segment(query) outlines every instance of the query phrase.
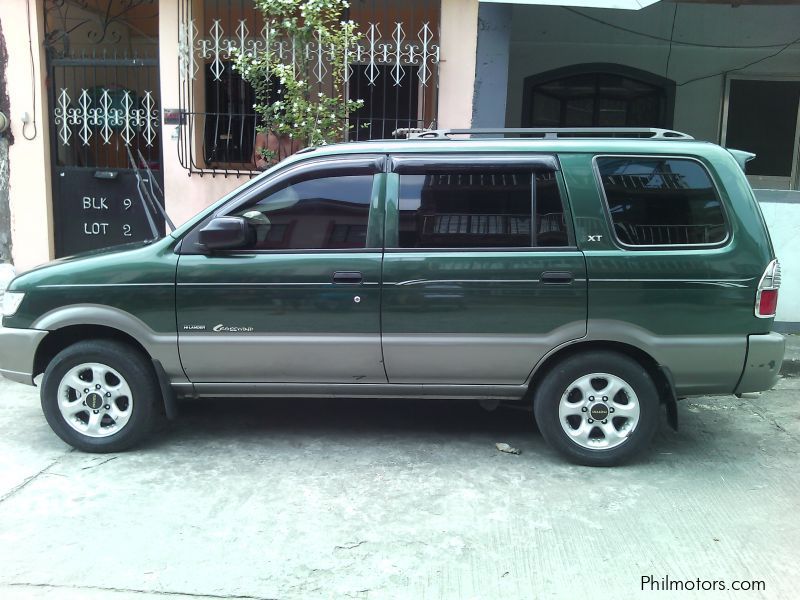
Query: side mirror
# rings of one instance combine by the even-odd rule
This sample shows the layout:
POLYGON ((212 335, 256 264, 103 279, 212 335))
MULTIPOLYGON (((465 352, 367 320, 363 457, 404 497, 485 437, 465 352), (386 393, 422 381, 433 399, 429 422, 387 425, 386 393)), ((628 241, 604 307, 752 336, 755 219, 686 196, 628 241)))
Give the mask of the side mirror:
POLYGON ((198 242, 210 250, 217 250, 241 248, 251 242, 253 237, 253 233, 252 229, 243 217, 218 217, 213 219, 204 227, 198 232, 198 242))

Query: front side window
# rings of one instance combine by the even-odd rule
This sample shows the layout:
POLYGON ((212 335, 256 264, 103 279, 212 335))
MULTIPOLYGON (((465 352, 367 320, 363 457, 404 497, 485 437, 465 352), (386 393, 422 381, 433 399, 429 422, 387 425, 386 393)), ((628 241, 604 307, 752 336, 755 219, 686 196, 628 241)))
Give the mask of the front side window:
POLYGON ((625 245, 642 246, 704 245, 721 243, 727 238, 727 231, 721 201, 706 169, 694 160, 678 158, 598 157, 597 164, 601 182, 617 239, 625 245))
POLYGON ((340 249, 365 248, 373 179, 373 175, 344 175, 305 180, 271 190, 266 196, 235 211, 230 215, 244 217, 255 229, 255 242, 247 249, 266 250, 340 249))
POLYGON ((454 172, 435 172, 400 175, 399 198, 399 248, 521 248, 535 246, 563 246, 568 244, 563 208, 554 172, 454 172))

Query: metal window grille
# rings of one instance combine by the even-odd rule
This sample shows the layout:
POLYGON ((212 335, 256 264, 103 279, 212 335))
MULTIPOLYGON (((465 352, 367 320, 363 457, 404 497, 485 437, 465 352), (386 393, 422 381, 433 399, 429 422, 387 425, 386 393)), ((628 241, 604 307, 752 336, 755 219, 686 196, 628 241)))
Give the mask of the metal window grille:
MULTIPOLYGON (((257 148, 267 146, 279 160, 300 149, 298 142, 269 133, 269 123, 261 123, 253 108, 256 97, 251 87, 233 68, 234 53, 269 53, 284 64, 298 64, 297 57, 301 52, 310 66, 307 76, 318 92, 330 94, 333 88, 331 61, 341 61, 347 66, 343 71, 344 87, 347 98, 364 100, 364 105, 343 124, 343 141, 388 138, 398 128, 435 126, 439 56, 438 35, 439 5, 421 0, 397 1, 355 0, 343 18, 355 20, 363 37, 355 48, 338 57, 317 42, 302 46, 290 40, 276 38, 251 0, 207 0, 200 2, 181 0, 179 7, 180 125, 178 149, 181 165, 191 173, 248 176, 258 173, 257 148)), ((274 85, 269 86, 273 101, 278 97, 274 85)))
POLYGON ((128 151, 155 170, 160 168, 160 95, 159 91, 157 26, 158 0, 105 0, 93 3, 87 1, 47 0, 45 4, 45 46, 47 50, 49 72, 48 85, 52 112, 50 116, 55 165, 65 167, 130 168, 128 151))

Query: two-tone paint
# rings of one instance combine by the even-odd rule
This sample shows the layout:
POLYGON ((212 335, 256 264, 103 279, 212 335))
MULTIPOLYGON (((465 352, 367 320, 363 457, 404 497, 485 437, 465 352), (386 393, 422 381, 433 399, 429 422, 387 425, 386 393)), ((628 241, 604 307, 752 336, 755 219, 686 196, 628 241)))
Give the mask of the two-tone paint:
POLYGON ((53 352, 54 340, 74 340, 82 328, 89 335, 102 331, 134 341, 162 365, 171 384, 182 395, 426 396, 520 398, 551 359, 585 345, 611 344, 648 358, 678 395, 764 390, 776 380, 783 351, 782 338, 770 333, 772 319, 757 319, 752 312, 758 279, 774 254, 755 200, 740 167, 728 152, 710 143, 669 140, 529 140, 397 141, 336 145, 298 154, 255 179, 157 242, 58 261, 17 277, 8 288, 26 295, 15 315, 4 318, 0 339, 0 373, 28 384, 46 366, 42 356, 53 352), (397 180, 393 156, 477 155, 499 158, 532 154, 553 158, 567 212, 571 245, 561 249, 397 250, 397 180), (191 242, 193 233, 213 216, 223 215, 254 194, 262 194, 294 172, 341 161, 360 164, 365 160, 375 165, 367 248, 353 251, 263 252, 204 252, 191 242), (725 209, 729 229, 726 243, 710 248, 627 248, 614 238, 593 159, 599 155, 684 156, 702 162, 713 179, 725 209), (364 275, 358 283, 336 283, 333 273, 358 271, 364 275), (548 281, 547 273, 570 273, 569 281, 548 281))

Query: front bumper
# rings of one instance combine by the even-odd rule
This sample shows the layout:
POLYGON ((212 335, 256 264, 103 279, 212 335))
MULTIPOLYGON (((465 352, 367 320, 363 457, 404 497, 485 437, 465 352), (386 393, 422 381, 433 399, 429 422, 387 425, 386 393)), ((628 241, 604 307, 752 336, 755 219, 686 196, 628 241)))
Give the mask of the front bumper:
POLYGON ((40 330, 8 328, 0 326, 0 374, 10 380, 29 385, 33 385, 33 371, 35 354, 39 344, 49 331, 40 330))
POLYGON ((773 387, 779 378, 785 350, 785 338, 780 334, 773 332, 768 334, 748 335, 748 344, 745 364, 741 379, 735 391, 736 394, 764 391, 773 387))

